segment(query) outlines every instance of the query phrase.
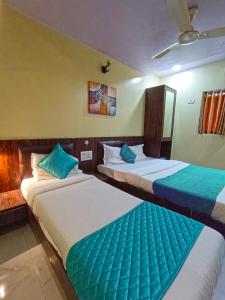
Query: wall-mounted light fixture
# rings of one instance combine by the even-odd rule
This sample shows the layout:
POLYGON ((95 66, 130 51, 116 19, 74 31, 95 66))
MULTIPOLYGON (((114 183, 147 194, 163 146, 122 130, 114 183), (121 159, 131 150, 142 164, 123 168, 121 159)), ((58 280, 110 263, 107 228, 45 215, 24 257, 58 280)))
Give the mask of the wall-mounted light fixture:
POLYGON ((111 64, 110 60, 107 60, 106 65, 101 66, 101 70, 103 74, 104 72, 104 74, 110 71, 110 68, 111 64))
POLYGON ((172 69, 175 73, 176 72, 180 71, 181 69, 181 65, 179 64, 175 65, 172 67, 172 69))

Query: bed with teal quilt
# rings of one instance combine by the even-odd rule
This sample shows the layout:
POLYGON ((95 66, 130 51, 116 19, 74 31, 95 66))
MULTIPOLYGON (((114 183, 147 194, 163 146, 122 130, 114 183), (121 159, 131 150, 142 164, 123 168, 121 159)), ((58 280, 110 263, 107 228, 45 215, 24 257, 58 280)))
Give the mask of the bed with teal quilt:
POLYGON ((107 300, 116 299, 160 299, 169 300, 180 299, 184 300, 197 299, 211 300, 221 273, 224 258, 225 244, 222 235, 210 228, 196 221, 163 208, 134 197, 99 180, 94 176, 83 174, 78 174, 61 180, 56 179, 37 181, 33 178, 24 179, 21 186, 23 194, 30 208, 41 224, 48 239, 62 259, 70 285, 62 285, 77 294, 79 299, 103 299, 107 300))
POLYGON ((162 299, 168 289, 176 278, 195 242, 203 228, 202 224, 163 208, 146 202, 144 202, 139 205, 118 219, 90 235, 84 238, 72 246, 67 257, 66 266, 68 276, 80 299, 85 300, 97 299, 101 300, 120 299, 150 299, 155 300, 162 299))
POLYGON ((149 157, 147 157, 132 164, 128 163, 123 164, 99 165, 97 169, 101 172, 117 181, 124 182, 156 195, 159 199, 165 199, 181 207, 188 208, 191 212, 203 215, 225 224, 225 170, 222 170, 194 165, 180 161, 172 160, 157 159, 149 157))
MULTIPOLYGON (((158 197, 167 199, 174 203, 188 208, 195 212, 211 216, 216 204, 225 204, 225 192, 223 196, 222 192, 225 186, 225 171, 216 169, 203 167, 194 165, 190 165, 186 167, 173 174, 157 180, 153 181, 153 188, 154 194, 158 197), (216 200, 221 197, 220 201, 216 200)), ((224 208, 221 212, 225 213, 224 208)))

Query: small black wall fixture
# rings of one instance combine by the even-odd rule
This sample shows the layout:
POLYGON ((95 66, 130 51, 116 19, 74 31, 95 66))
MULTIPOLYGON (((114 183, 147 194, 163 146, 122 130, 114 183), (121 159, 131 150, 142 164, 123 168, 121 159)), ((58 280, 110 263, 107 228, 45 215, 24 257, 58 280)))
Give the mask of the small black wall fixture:
POLYGON ((107 60, 106 65, 101 66, 101 70, 103 74, 104 72, 104 74, 110 71, 110 68, 111 64, 110 60, 107 60))

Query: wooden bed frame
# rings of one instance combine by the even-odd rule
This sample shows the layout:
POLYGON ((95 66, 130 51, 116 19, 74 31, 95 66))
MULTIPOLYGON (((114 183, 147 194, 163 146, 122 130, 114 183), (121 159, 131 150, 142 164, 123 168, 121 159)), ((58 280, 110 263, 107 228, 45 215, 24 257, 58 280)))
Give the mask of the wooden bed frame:
MULTIPOLYGON (((194 219, 201 222, 206 225, 218 231, 225 237, 225 224, 215 220, 207 215, 194 212, 187 208, 178 205, 166 199, 160 198, 140 188, 131 185, 125 182, 120 182, 104 175, 108 178, 103 181, 117 188, 126 192, 143 200, 156 204, 160 206, 181 214, 194 219)), ((100 141, 98 147, 98 164, 103 164, 103 156, 104 152, 103 148, 103 144, 114 147, 116 146, 119 147, 125 143, 121 141, 100 141)), ((130 145, 139 144, 143 143, 142 141, 130 142, 128 140, 127 144, 130 145)))
POLYGON ((27 210, 28 216, 28 220, 32 230, 35 235, 36 239, 41 243, 47 256, 50 263, 61 285, 66 296, 69 300, 79 300, 79 299, 75 291, 75 290, 69 280, 61 258, 58 254, 57 252, 48 240, 42 230, 37 218, 36 217, 28 206, 27 210))
MULTIPOLYGON (((38 220, 29 207, 27 207, 28 220, 34 234, 37 239, 42 245, 49 260, 51 265, 55 271, 56 275, 60 282, 65 294, 69 300, 77 300, 79 299, 73 287, 68 278, 61 258, 57 252, 51 244, 47 239, 38 221, 38 220)), ((31 152, 38 153, 48 153, 52 150, 55 145, 56 144, 42 145, 32 145, 24 147, 22 145, 19 149, 19 159, 20 173, 21 179, 31 177, 32 172, 31 167, 31 152)), ((72 155, 74 145, 73 143, 65 143, 61 144, 65 151, 72 155)))

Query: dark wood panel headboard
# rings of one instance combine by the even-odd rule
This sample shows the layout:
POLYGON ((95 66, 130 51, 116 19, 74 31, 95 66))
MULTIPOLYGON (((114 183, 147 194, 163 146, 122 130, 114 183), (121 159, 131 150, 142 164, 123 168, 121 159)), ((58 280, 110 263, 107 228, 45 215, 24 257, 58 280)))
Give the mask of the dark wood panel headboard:
POLYGON ((125 143, 131 146, 134 145, 143 144, 143 139, 132 140, 132 139, 130 140, 125 140, 127 141, 121 140, 115 140, 111 141, 109 140, 105 141, 101 141, 98 143, 97 156, 97 165, 102 164, 103 162, 104 150, 103 146, 104 144, 112 147, 121 147, 125 143))
POLYGON ((115 142, 115 145, 122 144, 126 142, 131 145, 138 144, 143 142, 143 137, 115 137, 73 138, 44 139, 35 139, 13 140, 0 140, 0 192, 4 192, 19 188, 21 183, 21 178, 27 177, 31 174, 30 163, 30 152, 48 153, 53 148, 55 144, 59 143, 64 146, 65 150, 80 159, 80 151, 93 150, 93 159, 90 161, 86 161, 80 162, 80 168, 86 172, 95 172, 97 168, 97 164, 101 162, 103 156, 101 148, 98 143, 103 142, 111 143, 115 142), (84 142, 88 140, 88 145, 84 142), (27 164, 28 160, 30 164, 27 164))

